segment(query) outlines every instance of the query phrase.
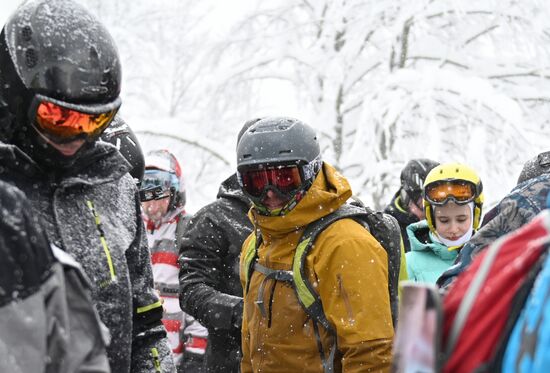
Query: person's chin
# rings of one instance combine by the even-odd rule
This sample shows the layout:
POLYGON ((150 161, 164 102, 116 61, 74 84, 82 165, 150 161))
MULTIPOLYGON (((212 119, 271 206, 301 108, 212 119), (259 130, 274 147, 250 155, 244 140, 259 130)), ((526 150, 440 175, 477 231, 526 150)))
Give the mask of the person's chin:
POLYGON ((73 156, 81 149, 85 142, 85 140, 76 140, 69 143, 63 144, 58 144, 51 141, 49 141, 49 145, 56 149, 61 154, 66 157, 71 157, 73 156))
POLYGON ((264 204, 264 206, 268 209, 272 211, 280 209, 285 206, 283 205, 285 204, 264 204))

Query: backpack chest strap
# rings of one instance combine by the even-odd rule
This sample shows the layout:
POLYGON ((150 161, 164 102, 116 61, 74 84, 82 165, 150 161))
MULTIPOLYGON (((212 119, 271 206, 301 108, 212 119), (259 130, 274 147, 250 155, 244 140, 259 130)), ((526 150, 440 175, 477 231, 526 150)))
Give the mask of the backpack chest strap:
POLYGON ((274 279, 278 281, 291 282, 293 281, 293 271, 289 270, 276 270, 266 267, 262 265, 255 261, 254 266, 254 270, 264 274, 266 278, 274 279))
POLYGON ((266 317, 266 311, 263 299, 264 299, 264 295, 266 283, 267 280, 272 279, 279 281, 288 282, 293 283, 293 272, 288 270, 275 270, 264 266, 256 262, 255 262, 253 266, 254 270, 260 272, 265 276, 261 283, 258 291, 258 295, 255 303, 258 307, 263 317, 266 317))

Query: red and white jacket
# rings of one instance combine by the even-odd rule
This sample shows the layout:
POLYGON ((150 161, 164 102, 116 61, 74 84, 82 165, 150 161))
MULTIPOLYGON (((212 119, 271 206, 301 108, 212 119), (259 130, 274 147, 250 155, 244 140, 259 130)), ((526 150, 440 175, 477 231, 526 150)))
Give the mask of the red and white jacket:
POLYGON ((176 240, 176 235, 178 220, 189 218, 183 207, 169 212, 156 224, 144 214, 142 215, 146 228, 152 263, 155 287, 159 292, 163 302, 164 312, 162 321, 165 326, 174 357, 176 366, 181 365, 184 351, 191 354, 204 355, 207 344, 208 330, 192 317, 181 310, 179 303, 179 276, 178 251, 176 240))

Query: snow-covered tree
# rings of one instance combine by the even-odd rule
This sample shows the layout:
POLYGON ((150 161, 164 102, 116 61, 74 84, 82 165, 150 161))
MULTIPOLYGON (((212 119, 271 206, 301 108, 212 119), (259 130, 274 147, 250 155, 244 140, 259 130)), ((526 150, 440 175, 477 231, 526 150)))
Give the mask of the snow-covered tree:
POLYGON ((123 66, 122 114, 142 139, 144 150, 165 146, 179 155, 188 173, 189 201, 196 208, 214 198, 218 183, 235 167, 235 137, 243 122, 259 115, 286 115, 288 111, 316 127, 321 136, 324 158, 338 168, 351 180, 355 193, 375 207, 382 207, 397 188, 399 171, 410 158, 429 157, 440 161, 461 160, 479 171, 484 182, 488 203, 495 202, 514 185, 522 163, 547 147, 550 112, 549 68, 550 34, 547 24, 550 14, 550 6, 546 1, 489 0, 482 2, 470 0, 384 0, 283 0, 276 2, 239 0, 226 4, 213 1, 167 0, 161 3, 142 0, 107 2, 100 0, 77 0, 87 6, 105 22, 118 44, 123 66), (292 103, 292 110, 266 110, 274 96, 282 103, 292 103), (285 86, 284 98, 273 92, 285 86))
POLYGON ((242 57, 239 74, 230 74, 236 85, 246 84, 253 89, 265 78, 291 81, 303 111, 303 117, 322 133, 325 157, 350 177, 357 192, 377 207, 382 207, 397 186, 400 169, 409 158, 429 157, 442 161, 456 160, 468 163, 478 170, 493 193, 488 199, 494 201, 511 187, 522 163, 544 145, 536 142, 540 134, 548 130, 548 57, 549 35, 545 25, 550 10, 543 2, 521 3, 513 0, 480 2, 468 1, 390 1, 351 0, 329 1, 288 0, 267 5, 251 15, 236 29, 231 51, 238 49, 242 57))

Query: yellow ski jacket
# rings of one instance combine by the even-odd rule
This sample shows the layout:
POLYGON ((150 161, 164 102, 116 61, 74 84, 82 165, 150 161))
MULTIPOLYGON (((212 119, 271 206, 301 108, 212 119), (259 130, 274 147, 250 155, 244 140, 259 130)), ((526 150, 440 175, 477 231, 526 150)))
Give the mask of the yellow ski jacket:
MULTIPOLYGON (((325 314, 336 331, 338 352, 335 359, 335 372, 373 372, 390 371, 393 330, 388 290, 388 261, 386 252, 367 230, 358 223, 350 219, 342 219, 335 222, 320 233, 306 261, 306 274, 320 296, 325 314)), ((255 270, 250 277, 249 290, 245 292, 242 331, 243 358, 241 364, 242 373, 261 372, 324 372, 315 333, 318 328, 323 351, 328 355, 331 339, 329 333, 307 316, 300 304, 293 288, 288 283, 269 279, 262 284, 265 275, 255 270), (256 303, 259 299, 264 302, 266 313, 262 314, 256 303)), ((348 181, 326 162, 310 188, 294 209, 284 216, 274 217, 258 215, 253 208, 248 215, 262 234, 262 243, 258 250, 258 263, 266 267, 277 270, 291 270, 295 250, 304 229, 308 224, 337 209, 353 194, 348 181)), ((244 255, 241 255, 241 282, 245 288, 247 280, 244 276, 244 255)), ((254 233, 243 243, 243 252, 247 250, 254 233)))

